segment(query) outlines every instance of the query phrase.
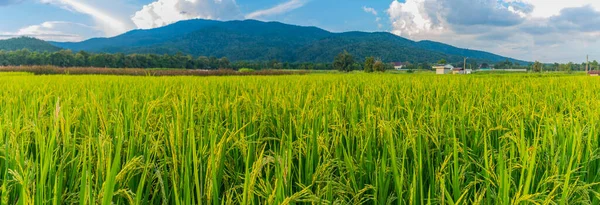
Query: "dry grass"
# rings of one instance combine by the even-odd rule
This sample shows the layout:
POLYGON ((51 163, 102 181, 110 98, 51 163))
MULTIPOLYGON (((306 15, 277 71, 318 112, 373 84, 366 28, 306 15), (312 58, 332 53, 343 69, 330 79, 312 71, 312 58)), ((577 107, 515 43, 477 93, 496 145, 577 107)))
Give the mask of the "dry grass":
POLYGON ((4 67, 0 67, 0 72, 25 72, 32 73, 36 75, 66 75, 64 74, 73 75, 111 75, 134 76, 237 76, 260 75, 295 75, 306 74, 306 71, 261 70, 252 72, 240 72, 230 69, 208 70, 197 70, 175 69, 137 69, 129 68, 125 69, 105 68, 83 67, 65 68, 50 66, 8 66, 4 67))

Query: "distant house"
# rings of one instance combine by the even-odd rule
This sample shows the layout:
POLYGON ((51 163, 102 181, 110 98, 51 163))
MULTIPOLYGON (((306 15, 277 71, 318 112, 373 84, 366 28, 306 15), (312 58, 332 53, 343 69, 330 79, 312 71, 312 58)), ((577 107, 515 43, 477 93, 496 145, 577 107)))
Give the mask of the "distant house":
POLYGON ((459 68, 453 68, 452 70, 452 74, 469 74, 473 73, 473 70, 469 69, 459 68))
POLYGON ((593 70, 595 71, 590 71, 587 73, 591 76, 600 76, 600 71, 598 70, 593 70))
POLYGON ((453 73, 451 74, 460 74, 461 71, 462 73, 463 69, 464 68, 457 67, 455 68, 453 68, 451 72, 453 73))
POLYGON ((396 62, 391 63, 394 65, 395 70, 401 70, 405 68, 406 68, 408 63, 396 62))
POLYGON ((433 70, 434 69, 436 70, 436 74, 447 74, 452 73, 452 71, 454 68, 455 67, 449 64, 446 65, 440 64, 437 65, 433 66, 433 70))
POLYGON ((452 74, 470 74, 472 73, 472 69, 468 69, 460 68, 461 67, 452 69, 452 74))

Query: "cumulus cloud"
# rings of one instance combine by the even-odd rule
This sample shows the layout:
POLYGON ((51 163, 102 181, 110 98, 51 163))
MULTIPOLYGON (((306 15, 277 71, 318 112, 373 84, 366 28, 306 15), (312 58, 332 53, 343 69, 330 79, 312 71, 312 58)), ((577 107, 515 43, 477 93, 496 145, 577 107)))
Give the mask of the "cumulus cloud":
POLYGON ((268 16, 276 15, 288 12, 294 10, 303 6, 307 3, 307 0, 290 0, 290 1, 282 3, 271 8, 263 10, 259 10, 251 13, 245 16, 246 19, 256 19, 268 16))
POLYGON ((366 13, 370 13, 376 16, 378 15, 378 13, 374 8, 363 6, 363 11, 368 12, 366 13))
POLYGON ((556 30, 569 31, 591 32, 596 31, 600 31, 600 12, 596 10, 592 7, 588 5, 588 6, 573 8, 566 8, 562 10, 558 16, 554 16, 549 18, 549 22, 553 22, 550 24, 556 26, 556 30))
POLYGON ((532 6, 522 3, 523 7, 515 7, 516 3, 503 3, 496 0, 436 0, 441 9, 434 12, 451 24, 462 25, 481 25, 504 26, 510 26, 519 24, 524 21, 522 14, 529 11, 523 8, 529 8, 532 6))
POLYGON ((240 14, 238 6, 235 0, 158 0, 143 7, 143 8, 135 13, 131 19, 138 28, 146 29, 164 26, 178 21, 197 18, 223 20, 237 18, 240 14))
POLYGON ((39 39, 64 42, 71 41, 80 41, 90 37, 102 35, 102 31, 96 30, 94 27, 83 24, 70 22, 58 21, 49 21, 37 25, 33 25, 22 28, 15 32, 0 32, 0 38, 10 38, 24 36, 34 37, 39 39))
POLYGON ((393 33, 400 35, 410 35, 434 29, 442 29, 454 26, 476 26, 480 25, 491 26, 512 26, 520 24, 525 20, 524 15, 531 13, 533 6, 519 1, 504 2, 495 0, 408 0, 404 3, 394 0, 391 4, 387 12, 393 24, 393 33))
POLYGON ((587 45, 582 48, 591 48, 600 44, 597 40, 600 36, 600 13, 594 5, 600 5, 600 1, 582 0, 564 1, 572 7, 566 7, 562 4, 550 4, 545 0, 407 0, 403 3, 395 0, 390 5, 386 13, 392 23, 392 33, 416 40, 428 39, 450 43, 459 46, 490 51, 504 55, 531 60, 559 61, 570 52, 581 50, 581 46, 574 49, 573 45, 587 45), (538 53, 547 53, 547 50, 555 50, 559 52, 543 55, 538 53))
POLYGON ((429 12, 427 11, 426 6, 432 4, 426 4, 426 0, 408 0, 404 3, 394 0, 389 7, 387 11, 390 20, 391 20, 393 29, 392 32, 397 35, 407 36, 409 37, 423 32, 427 32, 431 31, 435 24, 436 26, 438 21, 433 21, 434 19, 429 16, 429 12))

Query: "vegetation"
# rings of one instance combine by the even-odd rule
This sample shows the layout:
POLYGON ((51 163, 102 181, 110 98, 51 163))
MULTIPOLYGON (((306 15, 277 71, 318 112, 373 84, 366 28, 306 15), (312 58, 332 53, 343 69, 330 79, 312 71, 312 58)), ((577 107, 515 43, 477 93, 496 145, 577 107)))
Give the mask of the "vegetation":
POLYGON ((543 64, 537 61, 532 65, 532 68, 533 72, 542 72, 543 68, 543 64))
POLYGON ((369 73, 373 72, 374 70, 375 58, 373 57, 367 57, 364 64, 364 72, 369 73))
POLYGON ((255 71, 251 69, 241 69, 237 71, 229 69, 207 70, 197 70, 175 69, 123 69, 105 68, 83 67, 65 68, 49 66, 14 67, 0 67, 0 72, 12 72, 21 73, 25 72, 37 75, 115 75, 138 76, 221 76, 244 75, 283 75, 306 74, 306 71, 280 70, 265 70, 255 71))
POLYGON ((569 72, 569 73, 573 71, 573 64, 574 63, 570 62, 566 64, 562 64, 561 66, 563 67, 561 67, 562 69, 560 70, 564 71, 569 72))
MULTIPOLYGON (((375 56, 386 62, 409 61, 415 63, 434 62, 442 58, 446 59, 450 62, 462 62, 464 56, 474 60, 491 63, 503 61, 505 57, 485 52, 458 48, 446 44, 429 41, 415 42, 390 33, 380 32, 373 33, 357 32, 333 33, 314 27, 306 27, 290 25, 276 22, 264 22, 252 20, 224 22, 198 19, 178 22, 164 27, 147 30, 136 30, 111 38, 100 38, 92 39, 79 43, 52 43, 57 46, 75 51, 102 52, 134 54, 168 54, 173 55, 180 52, 194 56, 211 56, 226 57, 233 61, 269 61, 273 59, 283 62, 310 62, 325 63, 330 62, 337 54, 346 50, 352 54, 357 60, 362 62, 366 57, 375 56)), ((510 59, 511 61, 526 64, 527 62, 510 59)))
POLYGON ((373 67, 373 70, 377 72, 385 72, 386 68, 385 64, 380 60, 378 60, 374 63, 373 67))
MULTIPOLYGON (((217 58, 213 56, 209 57, 204 56, 196 57, 180 53, 172 55, 136 54, 127 55, 119 53, 115 54, 103 53, 89 53, 84 51, 74 52, 67 50, 63 50, 55 52, 34 52, 26 50, 8 51, 0 51, 0 66, 32 66, 37 65, 44 66, 49 65, 61 67, 89 67, 112 68, 162 68, 185 69, 202 69, 206 70, 229 69, 237 69, 247 68, 257 70, 270 69, 297 70, 335 70, 333 63, 301 63, 281 62, 274 59, 267 61, 231 61, 226 57, 217 58)), ((586 67, 586 63, 577 64, 573 63, 567 64, 560 64, 559 63, 542 65, 544 71, 584 71, 586 67)), ((534 70, 533 65, 513 63, 508 60, 494 65, 494 69, 523 69, 534 70)), ((365 70, 370 67, 365 63, 370 63, 370 59, 372 58, 374 66, 376 61, 381 59, 373 57, 368 57, 364 62, 353 61, 349 64, 347 69, 352 70, 365 70)), ((426 62, 420 63, 416 63, 404 62, 407 70, 428 70, 432 68, 432 64, 426 62)), ((474 69, 479 68, 481 61, 469 60, 467 67, 474 69)), ((600 68, 597 61, 590 61, 590 69, 599 70, 600 68)), ((393 65, 382 62, 385 70, 393 70, 393 65)), ((450 63, 458 67, 463 65, 463 61, 450 63)), ((356 59, 352 53, 346 51, 349 55, 353 56, 353 60, 356 59)), ((439 63, 447 62, 443 59, 437 62, 439 63)))
POLYGON ((246 68, 242 68, 237 71, 242 72, 255 72, 255 70, 254 69, 246 68))
POLYGON ((0 200, 5 204, 359 204, 598 204, 600 153, 600 103, 600 86, 596 79, 583 76, 523 75, 470 76, 330 74, 326 75, 264 77, 206 77, 42 76, 0 76, 0 153, 0 200))
POLYGON ((61 49, 55 46, 54 46, 47 42, 33 38, 27 37, 18 37, 20 38, 15 38, 4 40, 0 40, 0 50, 9 51, 13 51, 18 50, 27 49, 31 51, 38 51, 42 52, 46 51, 51 52, 55 52, 61 50, 61 49))
POLYGON ((200 69, 213 70, 227 68, 235 69, 248 68, 257 70, 266 69, 288 69, 311 70, 329 70, 333 69, 331 63, 280 63, 276 61, 245 61, 231 62, 225 57, 221 58, 200 56, 196 58, 190 55, 177 54, 173 55, 133 54, 129 55, 100 53, 97 54, 81 51, 74 53, 68 50, 64 50, 56 52, 32 52, 28 50, 19 50, 10 52, 0 51, 0 66, 15 66, 50 65, 62 67, 80 67, 125 68, 162 68, 185 69, 200 69))
POLYGON ((338 54, 335 58, 333 65, 335 69, 340 71, 347 72, 354 70, 351 67, 353 63, 354 65, 354 59, 352 55, 351 55, 346 51, 343 52, 338 54))

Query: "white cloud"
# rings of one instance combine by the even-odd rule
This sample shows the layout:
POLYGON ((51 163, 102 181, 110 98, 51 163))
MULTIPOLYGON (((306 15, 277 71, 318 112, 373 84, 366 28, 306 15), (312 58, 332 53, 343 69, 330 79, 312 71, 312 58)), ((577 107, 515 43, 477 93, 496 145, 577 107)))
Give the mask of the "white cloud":
POLYGON ((102 31, 96 30, 92 27, 87 25, 77 23, 60 21, 50 21, 35 25, 29 26, 22 28, 15 32, 0 32, 0 37, 1 39, 25 36, 33 37, 44 40, 65 42, 68 41, 80 41, 90 37, 97 36, 102 34, 102 31))
POLYGON ((131 19, 138 28, 146 29, 164 26, 178 21, 197 18, 223 20, 232 19, 237 17, 240 15, 238 6, 235 0, 158 0, 150 4, 144 6, 141 10, 137 11, 131 19))
MULTIPOLYGON (((44 3, 48 3, 60 6, 65 9, 85 14, 91 16, 95 20, 97 29, 102 30, 106 36, 112 36, 117 35, 127 31, 132 28, 129 24, 121 20, 114 15, 110 13, 104 11, 100 9, 100 8, 85 1, 79 0, 40 0, 44 3)), ((111 6, 117 6, 116 4, 111 6)))
POLYGON ((530 4, 534 6, 534 9, 532 13, 532 17, 550 17, 559 14, 562 9, 572 7, 581 7, 586 5, 590 5, 596 8, 600 8, 600 1, 596 0, 522 0, 525 2, 530 4))
POLYGON ((379 29, 382 29, 383 28, 383 24, 381 22, 381 18, 380 17, 376 17, 375 23, 376 22, 379 29))
POLYGON ((387 9, 387 14, 392 24, 392 33, 415 40, 429 40, 440 41, 462 47, 488 51, 507 56, 531 61, 538 60, 549 62, 577 61, 587 53, 600 55, 592 48, 600 46, 600 13, 600 1, 590 0, 481 0, 477 1, 467 0, 408 0, 404 3, 394 0, 387 9))
POLYGON ((376 16, 378 15, 378 13, 374 8, 363 6, 363 11, 368 12, 366 13, 370 13, 376 16))
POLYGON ((249 19, 254 19, 261 18, 266 16, 270 16, 285 13, 294 10, 303 6, 307 3, 307 0, 290 0, 290 1, 280 4, 268 9, 256 11, 249 14, 244 18, 249 19))
POLYGON ((433 25, 431 21, 424 10, 425 0, 408 0, 404 3, 394 0, 390 5, 387 12, 392 23, 393 28, 392 33, 398 35, 410 37, 419 33, 431 31, 433 25))

